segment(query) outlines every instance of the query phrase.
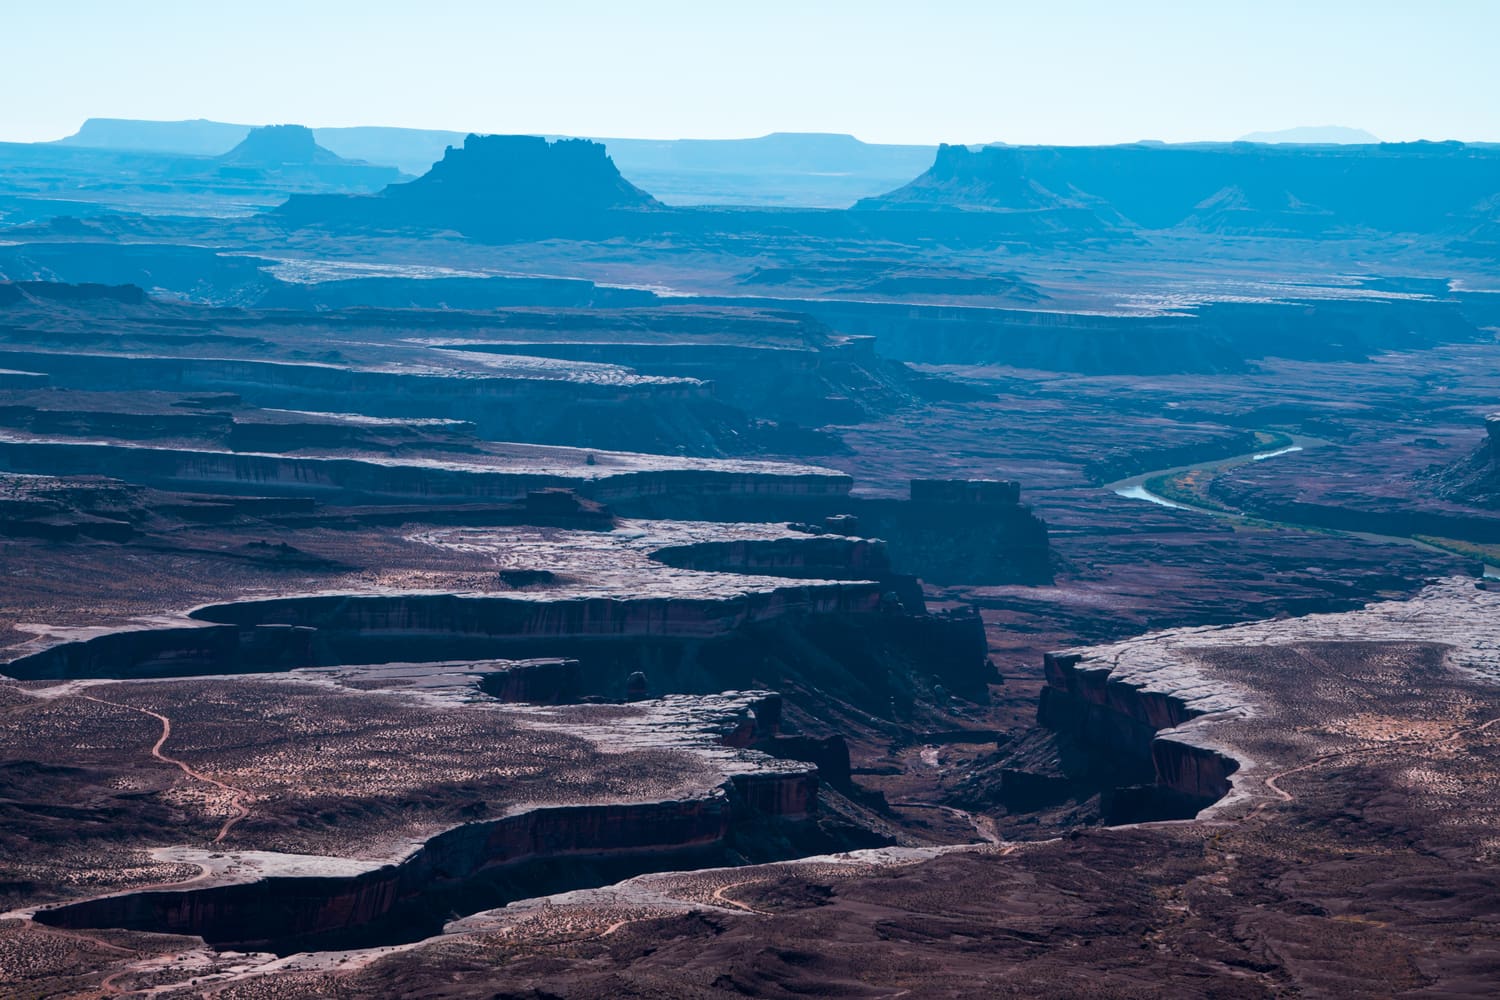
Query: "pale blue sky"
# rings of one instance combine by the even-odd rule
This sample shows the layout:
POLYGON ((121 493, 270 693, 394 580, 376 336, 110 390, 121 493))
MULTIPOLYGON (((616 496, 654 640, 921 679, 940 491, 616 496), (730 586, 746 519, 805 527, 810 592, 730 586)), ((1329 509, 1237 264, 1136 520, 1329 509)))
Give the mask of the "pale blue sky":
POLYGON ((1500 0, 1252 0, 1106 0, 865 2, 547 0, 528 3, 468 0, 0 0, 0 141, 61 138, 89 116, 303 123, 313 125, 381 124, 483 131, 655 137, 744 137, 775 131, 838 131, 881 142, 1094 142, 1229 139, 1253 130, 1332 124, 1365 128, 1384 139, 1500 140, 1500 0))

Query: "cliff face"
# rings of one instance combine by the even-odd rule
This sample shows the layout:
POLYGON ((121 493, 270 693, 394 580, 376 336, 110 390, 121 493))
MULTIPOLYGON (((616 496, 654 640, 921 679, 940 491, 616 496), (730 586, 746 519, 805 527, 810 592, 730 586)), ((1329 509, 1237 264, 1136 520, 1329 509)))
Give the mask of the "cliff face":
POLYGON ((188 676, 220 672, 265 671, 305 666, 312 662, 312 629, 280 626, 241 628, 223 625, 184 625, 116 629, 74 642, 63 643, 0 664, 5 675, 21 679, 62 679, 66 678, 188 676))
POLYGON ((1102 147, 941 147, 932 168, 903 188, 856 203, 859 211, 1031 212, 1073 210, 1092 218, 1095 227, 1162 229, 1180 226, 1206 232, 1315 237, 1360 230, 1387 233, 1460 233, 1480 221, 1475 208, 1500 192, 1500 149, 1456 143, 1414 143, 1345 147, 1274 146, 1236 143, 1185 145, 1140 144, 1102 147))
POLYGON ((1230 777, 1240 765, 1233 757, 1209 746, 1174 737, 1168 732, 1205 713, 1182 697, 1116 676, 1108 665, 1075 653, 1055 653, 1045 657, 1046 687, 1039 707, 1038 720, 1044 726, 1081 744, 1090 756, 1118 758, 1114 767, 1153 775, 1148 783, 1107 790, 1101 808, 1106 821, 1123 822, 1190 817, 1230 793, 1230 777))
POLYGON ((853 506, 859 532, 887 540, 897 568, 929 582, 992 584, 1017 580, 1051 581, 1050 557, 1046 524, 1034 515, 1030 507, 1019 504, 1019 483, 949 480, 914 480, 909 501, 870 499, 853 506))
MULTIPOLYGON (((643 483, 620 495, 605 494, 609 482, 590 490, 590 495, 609 502, 612 508, 628 516, 733 521, 769 520, 802 522, 804 529, 877 539, 887 542, 890 569, 936 583, 990 583, 1051 581, 1047 525, 1019 500, 1019 484, 956 480, 917 481, 910 500, 858 497, 821 488, 820 482, 810 481, 805 492, 784 488, 701 489, 696 492, 646 489, 643 483)), ((753 572, 755 562, 780 559, 774 547, 753 546, 741 551, 695 547, 695 551, 666 555, 665 559, 720 561, 722 566, 741 565, 753 572)), ((840 548, 825 542, 825 562, 842 557, 840 548)), ((796 558, 807 558, 813 551, 801 547, 796 558)))
POLYGON ((849 583, 785 587, 762 593, 748 593, 729 600, 695 600, 688 598, 607 598, 551 601, 492 596, 404 593, 391 596, 345 594, 246 601, 200 609, 194 616, 203 620, 249 627, 268 624, 304 626, 339 632, 490 636, 495 637, 706 637, 719 635, 741 626, 792 615, 871 612, 878 605, 879 591, 876 584, 849 583))
POLYGON ((848 333, 874 336, 883 356, 910 362, 937 364, 1000 364, 1059 371, 1106 373, 1226 372, 1245 369, 1252 360, 1269 357, 1315 360, 1357 360, 1388 350, 1412 350, 1437 344, 1488 340, 1483 328, 1494 319, 1487 315, 1466 316, 1476 308, 1445 291, 1431 299, 1403 299, 1396 296, 1256 302, 1212 302, 1170 315, 1105 315, 948 305, 916 305, 845 301, 805 301, 799 308, 848 333))
MULTIPOLYGON (((529 706, 505 711, 475 695, 519 673, 535 681, 549 669, 566 673, 577 664, 555 662, 400 664, 300 674, 301 694, 389 706, 391 691, 422 692, 416 699, 400 698, 404 734, 419 703, 430 726, 479 724, 492 746, 456 748, 461 755, 484 754, 519 733, 528 744, 548 732, 568 736, 577 770, 561 765, 529 789, 510 774, 484 786, 463 785, 463 807, 422 823, 403 819, 393 839, 378 835, 352 815, 332 839, 303 854, 277 850, 264 828, 240 841, 232 862, 214 847, 161 846, 155 854, 201 861, 202 876, 168 889, 155 885, 40 910, 37 920, 54 926, 127 928, 202 936, 212 944, 286 951, 393 944, 436 934, 451 917, 504 905, 514 900, 605 884, 645 872, 780 859, 813 850, 845 848, 869 835, 819 821, 819 770, 795 758, 820 758, 847 782, 848 764, 842 741, 783 743, 779 733, 781 697, 765 690, 668 697, 633 705, 541 711, 529 706), (647 755, 620 767, 618 785, 603 779, 603 769, 638 751, 647 755)), ((309 741, 317 750, 291 749, 285 736, 273 740, 298 767, 331 750, 331 743, 309 741)), ((361 742, 381 724, 382 709, 357 710, 349 723, 361 742)), ((502 749, 481 766, 522 767, 520 758, 502 749)), ((284 799, 257 812, 272 830, 284 799)), ((350 767, 336 781, 351 782, 350 767)))
MULTIPOLYGON (((1492 510, 1500 508, 1500 413, 1487 415, 1485 422, 1486 436, 1469 457, 1438 472, 1433 480, 1433 491, 1441 498, 1492 510)), ((1465 534, 1453 537, 1469 537, 1475 528, 1487 529, 1490 539, 1500 538, 1493 526, 1472 525, 1465 523, 1465 534)), ((1425 533, 1440 534, 1436 530, 1425 533)))
MULTIPOLYGON (((523 412, 538 405, 558 407, 560 399, 575 407, 609 407, 614 420, 623 408, 627 421, 650 421, 636 411, 656 407, 696 409, 701 423, 734 418, 711 402, 712 388, 696 379, 640 377, 629 371, 584 372, 576 378, 550 370, 439 368, 413 372, 370 366, 269 362, 235 358, 134 355, 17 349, 0 352, 0 359, 7 368, 48 373, 57 387, 85 390, 178 390, 233 392, 249 402, 288 409, 331 409, 356 394, 366 414, 374 416, 429 416, 453 414, 453 419, 471 419, 483 433, 512 435, 541 422, 523 412)), ((587 430, 593 414, 573 421, 587 430)))
POLYGON ((883 543, 877 540, 836 536, 815 536, 807 539, 783 539, 712 541, 664 548, 654 552, 652 558, 667 565, 687 569, 744 573, 754 575, 820 579, 875 579, 890 573, 889 558, 883 543))
POLYGON ((0 673, 20 679, 187 676, 279 671, 318 665, 460 661, 531 660, 486 677, 483 689, 502 700, 558 703, 589 696, 616 700, 672 692, 707 693, 755 687, 828 691, 883 719, 909 716, 915 697, 915 678, 938 677, 950 690, 981 703, 997 678, 988 659, 983 623, 974 615, 923 615, 920 598, 891 600, 887 583, 780 582, 757 591, 748 583, 713 598, 694 590, 677 596, 594 598, 427 593, 310 595, 210 606, 184 617, 84 636, 68 643, 42 639, 0 667, 0 673), (632 675, 638 673, 645 691, 631 692, 632 675))
POLYGON ((404 462, 378 456, 373 459, 251 453, 58 440, 7 440, 0 436, 0 470, 74 476, 106 474, 131 482, 209 488, 218 493, 290 493, 308 495, 440 499, 453 501, 512 500, 552 488, 576 488, 589 498, 612 504, 654 498, 678 509, 690 509, 714 500, 731 503, 739 509, 788 499, 826 502, 847 496, 849 481, 839 475, 739 473, 714 469, 660 469, 593 477, 571 468, 542 469, 467 466, 462 463, 404 462))
POLYGON ((411 940, 438 933, 453 912, 495 907, 522 898, 613 881, 639 873, 708 864, 721 860, 734 833, 756 821, 799 822, 816 810, 818 780, 809 768, 784 765, 768 772, 733 776, 716 794, 696 800, 632 804, 584 805, 536 809, 494 821, 465 824, 432 838, 406 861, 354 876, 272 877, 249 883, 191 890, 127 893, 40 911, 37 921, 62 927, 112 927, 201 936, 215 946, 270 948, 283 954, 311 948, 354 947, 411 940))
POLYGON ((137 306, 145 304, 147 300, 146 292, 139 286, 127 284, 113 285, 94 283, 66 284, 47 281, 0 281, 0 306, 10 306, 28 302, 34 304, 114 303, 137 306))

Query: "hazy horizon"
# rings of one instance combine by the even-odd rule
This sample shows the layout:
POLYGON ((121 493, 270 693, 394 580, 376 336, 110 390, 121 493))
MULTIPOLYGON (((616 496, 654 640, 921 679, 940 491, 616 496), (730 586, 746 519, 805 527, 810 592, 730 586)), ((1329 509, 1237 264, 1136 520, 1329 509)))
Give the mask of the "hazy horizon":
POLYGON ((1285 0, 1213 8, 1156 0, 1124 8, 1094 0, 1047 5, 958 2, 934 5, 919 18, 895 3, 714 5, 658 2, 623 8, 590 0, 531 7, 437 0, 418 9, 384 0, 307 5, 275 0, 240 8, 165 1, 129 4, 66 0, 7 13, 10 52, 0 69, 0 84, 29 98, 8 109, 0 141, 48 141, 70 135, 87 117, 303 124, 315 127, 374 125, 496 133, 568 134, 621 138, 747 138, 775 132, 848 133, 868 142, 932 145, 940 142, 1086 145, 1138 141, 1229 141, 1251 132, 1329 125, 1365 129, 1384 140, 1500 141, 1500 112, 1487 97, 1500 90, 1500 70, 1486 49, 1500 26, 1500 8, 1477 0, 1425 4, 1329 2, 1312 11, 1285 0))
MULTIPOLYGON (((211 124, 249 128, 300 126, 316 131, 347 128, 391 128, 484 135, 529 135, 545 138, 585 138, 601 142, 621 141, 662 142, 687 141, 748 141, 783 136, 849 138, 871 145, 934 147, 944 144, 945 140, 922 143, 879 143, 845 132, 775 130, 755 135, 718 136, 711 137, 689 136, 586 135, 556 132, 496 132, 473 129, 440 129, 419 125, 392 126, 387 123, 366 122, 349 125, 276 121, 254 122, 235 122, 210 118, 180 119, 150 119, 91 116, 69 132, 49 140, 33 140, 41 142, 54 142, 77 135, 88 122, 138 122, 144 124, 175 125, 211 124)), ((1178 140, 1176 144, 1252 141, 1321 144, 1358 144, 1360 140, 1347 138, 1331 139, 1304 139, 1295 137, 1294 133, 1321 132, 1366 133, 1362 128, 1332 124, 1313 126, 1307 125, 1259 130, 1246 136, 1223 140, 1178 140), (1262 140, 1256 136, 1278 136, 1272 140, 1262 140)), ((1004 139, 985 142, 947 143, 978 148, 988 145, 1031 145, 1070 146, 1107 145, 1103 143, 1055 143, 1043 144, 1007 143, 1004 139)), ((1482 143, 1486 140, 1395 140, 1400 141, 1464 141, 1482 143)), ((1143 138, 1114 144, 1160 141, 1143 138)), ((1384 143, 1392 141, 1373 135, 1369 141, 1384 143)))

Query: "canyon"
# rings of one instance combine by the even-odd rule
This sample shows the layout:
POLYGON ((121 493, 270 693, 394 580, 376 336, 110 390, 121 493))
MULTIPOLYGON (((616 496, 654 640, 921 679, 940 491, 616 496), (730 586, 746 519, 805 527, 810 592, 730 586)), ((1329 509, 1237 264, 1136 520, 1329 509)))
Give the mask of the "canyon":
POLYGON ((98 121, 49 148, 0 149, 0 990, 10 995, 560 997, 794 995, 1479 995, 1493 979, 1495 725, 1497 333, 1489 232, 1500 162, 1485 144, 874 147, 838 137, 776 137, 716 146, 517 136, 98 121))

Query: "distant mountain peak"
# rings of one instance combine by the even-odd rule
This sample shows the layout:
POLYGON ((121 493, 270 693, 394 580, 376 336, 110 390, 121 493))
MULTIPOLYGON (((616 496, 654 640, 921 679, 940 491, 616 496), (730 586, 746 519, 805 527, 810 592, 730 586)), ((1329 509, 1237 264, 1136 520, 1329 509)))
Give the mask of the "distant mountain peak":
POLYGON ((1238 141, 1259 143, 1324 144, 1354 145, 1377 144, 1381 141, 1373 134, 1363 129, 1330 125, 1326 126, 1302 126, 1276 131, 1256 131, 1241 137, 1238 141))

